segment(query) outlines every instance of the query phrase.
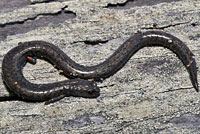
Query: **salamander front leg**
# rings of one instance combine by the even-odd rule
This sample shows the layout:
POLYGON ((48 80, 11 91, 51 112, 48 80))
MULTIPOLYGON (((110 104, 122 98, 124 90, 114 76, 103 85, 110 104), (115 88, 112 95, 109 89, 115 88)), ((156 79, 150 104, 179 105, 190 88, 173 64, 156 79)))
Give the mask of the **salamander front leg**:
POLYGON ((60 100, 64 98, 65 96, 63 93, 62 95, 52 98, 44 103, 44 105, 49 105, 47 104, 53 103, 60 100))

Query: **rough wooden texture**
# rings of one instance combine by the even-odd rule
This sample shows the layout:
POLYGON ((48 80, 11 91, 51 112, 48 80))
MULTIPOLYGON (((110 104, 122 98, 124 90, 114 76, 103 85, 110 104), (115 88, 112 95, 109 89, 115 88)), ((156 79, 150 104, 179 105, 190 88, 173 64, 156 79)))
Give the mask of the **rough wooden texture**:
MULTIPOLYGON (((20 101, 6 101, 0 102, 0 133, 24 134, 29 133, 46 133, 50 134, 81 133, 87 134, 92 133, 157 133, 161 134, 166 133, 184 134, 199 133, 200 125, 200 100, 199 93, 196 93, 190 82, 188 74, 180 60, 170 51, 166 49, 158 47, 145 48, 135 54, 125 66, 118 72, 98 85, 101 89, 101 96, 95 99, 88 99, 69 97, 44 107, 44 103, 31 103, 20 101)), ((19 42, 35 40, 42 40, 50 42, 58 46, 75 61, 84 65, 94 65, 100 63, 110 55, 129 37, 139 30, 144 31, 151 29, 153 23, 157 23, 159 28, 176 36, 185 42, 196 56, 197 64, 199 67, 200 63, 200 4, 199 0, 167 0, 153 0, 150 2, 146 0, 135 1, 115 0, 54 0, 20 0, 1 0, 0 5, 1 9, 0 14, 0 65, 5 54, 19 42)), ((35 83, 45 83, 67 79, 59 75, 58 71, 46 62, 40 60, 35 66, 28 64, 24 69, 24 74, 27 79, 35 83)), ((0 78, 0 99, 3 100, 9 94, 0 78)), ((200 79, 200 73, 198 70, 198 75, 200 79)))

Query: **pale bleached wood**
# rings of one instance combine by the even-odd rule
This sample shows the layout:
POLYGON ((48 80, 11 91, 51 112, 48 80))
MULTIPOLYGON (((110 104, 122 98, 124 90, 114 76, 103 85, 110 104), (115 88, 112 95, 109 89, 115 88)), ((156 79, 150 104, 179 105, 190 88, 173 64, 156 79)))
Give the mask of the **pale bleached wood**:
MULTIPOLYGON (((125 66, 117 73, 98 85, 101 89, 101 95, 96 99, 88 99, 69 97, 44 107, 44 103, 29 103, 21 101, 14 101, 0 102, 0 133, 45 133, 52 134, 56 133, 60 134, 65 133, 199 133, 199 110, 200 98, 192 86, 187 72, 178 58, 170 51, 166 49, 158 47, 152 48, 145 48, 135 54, 125 66)), ((59 1, 55 1, 43 3, 37 3, 23 7, 17 8, 10 11, 0 12, 0 24, 5 26, 0 28, 3 30, 8 26, 13 25, 18 25, 18 22, 31 22, 46 16, 54 14, 55 20, 60 11, 69 11, 75 13, 76 17, 62 22, 58 24, 43 21, 49 25, 30 30, 27 32, 17 33, 13 35, 5 36, 0 42, 0 66, 4 55, 19 42, 35 40, 42 40, 50 42, 58 46, 74 60, 79 63, 85 65, 94 65, 100 63, 110 55, 129 37, 139 30, 144 31, 151 27, 153 23, 157 23, 163 30, 172 34, 184 41, 196 56, 197 64, 200 65, 200 55, 199 51, 200 47, 200 22, 200 4, 198 0, 186 0, 168 3, 162 2, 156 5, 146 6, 136 6, 125 9, 105 8, 108 3, 124 3, 126 0, 107 0, 101 1, 93 0, 81 1, 75 0, 59 1), (93 45, 83 43, 86 42, 107 42, 93 45)), ((27 79, 35 83, 43 83, 63 80, 68 78, 59 75, 57 70, 47 63, 43 61, 39 60, 37 65, 27 65, 24 69, 24 73, 27 79)), ((1 79, 0 80, 0 97, 10 96, 9 95, 1 79)), ((18 27, 23 28, 23 23, 18 27)))

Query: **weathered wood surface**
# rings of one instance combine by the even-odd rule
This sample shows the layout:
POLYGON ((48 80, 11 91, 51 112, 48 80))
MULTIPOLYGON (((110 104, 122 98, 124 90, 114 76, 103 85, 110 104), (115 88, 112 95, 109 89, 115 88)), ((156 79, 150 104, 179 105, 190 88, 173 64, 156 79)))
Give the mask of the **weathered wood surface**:
MULTIPOLYGON (((92 133, 170 133, 182 134, 185 133, 199 133, 200 125, 200 94, 195 92, 195 90, 192 86, 187 72, 180 60, 170 51, 166 49, 158 47, 145 48, 135 54, 125 66, 118 72, 98 85, 101 89, 101 96, 95 99, 87 99, 71 97, 65 98, 55 103, 45 106, 44 103, 31 103, 20 101, 6 101, 0 102, 0 133, 24 134, 29 133, 46 133, 50 134, 81 133, 87 134, 92 133)), ((94 65, 100 63, 110 55, 129 37, 139 30, 145 31, 152 27, 152 23, 157 23, 159 28, 176 36, 185 42, 196 56, 198 67, 200 63, 200 4, 199 0, 143 0, 138 1, 114 0, 85 0, 81 1, 75 0, 5 0, 1 0, 0 5, 0 65, 5 54, 19 42, 35 40, 42 40, 50 42, 58 46, 74 60, 79 63, 85 65, 94 65)), ((59 75, 58 71, 46 62, 40 60, 35 66, 28 64, 24 69, 24 73, 27 79, 35 83, 45 83, 67 79, 59 75)), ((1 78, 0 81, 0 99, 2 100, 9 95, 1 78)), ((200 72, 198 71, 199 77, 200 79, 200 72)))

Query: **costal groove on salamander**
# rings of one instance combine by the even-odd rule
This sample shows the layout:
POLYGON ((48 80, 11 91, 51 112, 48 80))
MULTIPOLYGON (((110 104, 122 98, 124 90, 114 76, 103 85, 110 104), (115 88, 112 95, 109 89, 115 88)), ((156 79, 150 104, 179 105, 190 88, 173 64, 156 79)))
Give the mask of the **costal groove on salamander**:
POLYGON ((84 66, 76 63, 61 50, 57 47, 50 43, 42 41, 34 41, 19 43, 19 45, 11 50, 5 55, 2 66, 2 71, 4 80, 8 87, 15 93, 19 96, 29 100, 37 101, 58 100, 66 96, 75 96, 86 97, 91 98, 99 96, 99 88, 92 82, 82 79, 90 79, 99 80, 104 79, 112 75, 122 68, 131 57, 135 53, 140 49, 147 46, 161 46, 169 49, 175 53, 183 63, 187 70, 190 76, 191 81, 194 88, 198 91, 199 90, 197 78, 197 70, 194 55, 184 43, 176 37, 164 32, 158 31, 148 31, 143 33, 139 32, 131 37, 126 41, 108 58, 103 62, 97 65, 93 66, 84 66), (59 69, 62 70, 65 75, 74 79, 58 82, 46 84, 35 84, 31 83, 25 79, 22 73, 22 69, 28 60, 27 59, 28 56, 33 57, 45 59, 54 65, 59 69))

